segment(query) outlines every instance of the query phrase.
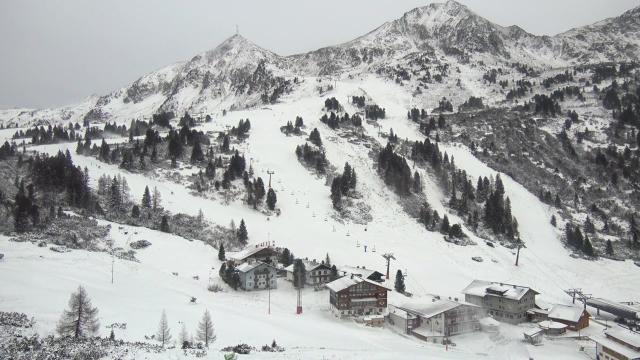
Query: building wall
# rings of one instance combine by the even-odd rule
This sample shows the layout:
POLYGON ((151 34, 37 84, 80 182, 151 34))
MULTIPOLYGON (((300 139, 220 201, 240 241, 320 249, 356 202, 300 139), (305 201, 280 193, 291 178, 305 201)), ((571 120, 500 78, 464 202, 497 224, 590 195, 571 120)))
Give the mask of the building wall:
POLYGON ((489 295, 488 294, 483 297, 465 294, 465 301, 482 307, 488 310, 488 314, 492 316, 497 320, 510 323, 516 324, 527 320, 527 316, 526 311, 531 308, 535 307, 535 293, 530 291, 519 300, 511 299, 499 296, 489 295))
POLYGON ((387 289, 364 282, 361 282, 339 292, 330 291, 330 302, 331 308, 335 315, 342 317, 351 316, 378 315, 384 314, 387 307, 387 289), (371 301, 361 302, 352 300, 365 299, 371 298, 371 301))
POLYGON ((273 289, 277 289, 277 277, 276 270, 270 267, 265 266, 261 266, 257 268, 245 273, 240 272, 240 278, 241 288, 248 291, 255 290, 261 290, 270 288, 273 289), (269 272, 264 272, 266 268, 269 272), (270 283, 269 285, 268 280, 270 283))

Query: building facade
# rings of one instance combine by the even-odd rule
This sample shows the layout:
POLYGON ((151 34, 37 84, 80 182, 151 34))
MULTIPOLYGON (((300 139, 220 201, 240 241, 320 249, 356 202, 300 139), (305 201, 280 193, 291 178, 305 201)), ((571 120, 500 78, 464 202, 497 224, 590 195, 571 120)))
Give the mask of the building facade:
POLYGON ((615 327, 606 331, 604 336, 597 336, 592 338, 596 343, 596 355, 599 360, 640 360, 640 333, 635 332, 625 329, 615 327))
POLYGON ((435 300, 431 303, 424 305, 390 305, 388 321, 393 324, 398 323, 405 326, 405 332, 427 341, 432 338, 441 337, 447 337, 470 332, 479 331, 481 328, 479 320, 483 317, 484 312, 481 307, 452 300, 444 300, 435 300))
POLYGON ((485 308, 487 313, 499 321, 515 324, 522 322, 527 321, 527 311, 531 309, 535 308, 535 296, 539 293, 528 287, 502 283, 475 280, 462 291, 465 295, 465 302, 485 308))
MULTIPOLYGON (((317 263, 309 261, 303 261, 305 268, 305 285, 316 286, 326 284, 331 282, 331 267, 323 263, 317 263)), ((286 279, 293 282, 294 278, 294 263, 285 268, 286 274, 286 279)))
POLYGON ((270 289, 277 289, 277 273, 276 268, 268 264, 260 262, 254 262, 250 263, 244 263, 235 268, 238 273, 240 280, 240 288, 247 291, 270 289))
POLYGON ((576 331, 580 330, 589 326, 589 322, 590 314, 582 307, 578 306, 554 305, 548 315, 548 319, 560 323, 565 324, 569 330, 576 331))
POLYGON ((329 297, 330 307, 334 315, 341 317, 358 317, 370 315, 381 315, 385 313, 387 309, 387 293, 389 289, 382 285, 373 281, 356 277, 348 277, 344 276, 326 285, 330 292, 329 297))

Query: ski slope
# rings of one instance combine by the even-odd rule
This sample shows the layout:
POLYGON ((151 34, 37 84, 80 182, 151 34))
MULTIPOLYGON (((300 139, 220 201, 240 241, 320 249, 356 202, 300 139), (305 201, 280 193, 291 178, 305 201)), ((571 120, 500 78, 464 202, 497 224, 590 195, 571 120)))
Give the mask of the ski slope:
MULTIPOLYGON (((571 303, 563 289, 579 287, 614 300, 636 300, 640 273, 633 263, 607 260, 588 261, 571 258, 559 240, 560 232, 548 223, 553 211, 505 174, 501 175, 526 247, 520 254, 520 266, 516 267, 513 251, 499 246, 493 249, 477 238, 478 245, 462 247, 445 242, 441 234, 429 231, 404 213, 395 194, 379 179, 367 148, 344 139, 319 121, 325 97, 335 96, 351 115, 355 112, 348 98, 364 93, 387 111, 387 118, 379 121, 385 133, 392 127, 401 139, 424 140, 415 125, 405 118, 407 110, 414 105, 407 89, 371 76, 354 80, 337 81, 333 91, 320 97, 315 93, 316 78, 306 78, 295 92, 286 96, 281 103, 259 109, 233 111, 201 126, 202 131, 223 130, 248 117, 251 121, 250 137, 239 147, 257 175, 268 181, 267 169, 275 171, 272 185, 277 194, 281 215, 268 217, 238 200, 227 205, 219 199, 209 200, 191 193, 183 185, 126 171, 92 158, 74 154, 76 143, 39 146, 35 149, 53 154, 69 148, 76 165, 88 168, 93 187, 102 174, 125 176, 135 199, 141 198, 145 186, 158 187, 162 195, 162 205, 172 211, 196 215, 200 209, 208 220, 224 226, 244 218, 248 228, 250 245, 274 240, 277 246, 289 248, 296 256, 322 260, 328 252, 334 264, 366 266, 383 272, 386 263, 380 255, 391 251, 398 260, 391 263, 391 275, 399 269, 407 273, 407 289, 418 300, 431 301, 431 295, 462 297, 459 291, 475 278, 530 286, 542 294, 538 297, 546 302, 571 303), (325 180, 314 176, 298 162, 294 150, 305 138, 283 135, 278 128, 302 115, 307 133, 316 126, 320 131, 328 160, 341 171, 345 161, 352 165, 358 176, 357 188, 371 208, 372 222, 362 226, 335 218, 325 180), (486 261, 478 264, 470 258, 481 255, 486 261)), ((255 358, 291 358, 380 359, 428 357, 442 359, 496 358, 501 359, 549 358, 583 358, 575 342, 548 342, 542 347, 532 347, 521 343, 521 329, 504 325, 503 339, 496 343, 486 334, 478 333, 457 337, 455 350, 424 343, 386 329, 371 329, 351 322, 334 319, 328 310, 328 293, 306 289, 303 295, 304 315, 294 315, 296 296, 290 284, 281 279, 278 289, 271 292, 271 315, 267 315, 267 292, 236 292, 210 293, 205 289, 209 282, 218 282, 216 251, 198 242, 146 229, 112 226, 111 237, 125 247, 129 237, 150 240, 154 245, 138 252, 140 263, 115 261, 115 284, 110 284, 111 259, 107 254, 76 251, 62 255, 28 244, 9 242, 6 237, 0 238, 0 251, 6 255, 0 266, 0 309, 25 312, 36 317, 43 335, 51 333, 70 293, 81 283, 99 308, 102 324, 127 321, 128 329, 117 336, 137 341, 155 333, 162 309, 166 309, 175 338, 183 321, 191 332, 205 309, 211 310, 218 334, 217 348, 242 342, 257 346, 276 340, 288 350, 281 354, 259 353, 255 358), (187 304, 191 296, 198 297, 198 305, 187 304)), ((441 144, 441 149, 454 156, 457 166, 473 177, 497 175, 460 144, 441 144)), ((431 205, 443 215, 447 200, 424 171, 420 170, 431 205)), ((374 126, 363 123, 364 131, 383 146, 387 144, 374 126)), ((402 301, 404 296, 392 293, 389 302, 402 301)), ((158 356, 180 356, 179 351, 158 356)))

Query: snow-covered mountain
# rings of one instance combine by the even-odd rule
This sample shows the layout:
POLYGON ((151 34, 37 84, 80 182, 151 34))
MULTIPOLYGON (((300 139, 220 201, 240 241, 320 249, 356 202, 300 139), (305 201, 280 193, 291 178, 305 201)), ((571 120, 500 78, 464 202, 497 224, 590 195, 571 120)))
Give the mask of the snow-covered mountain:
POLYGON ((445 3, 435 3, 411 10, 398 19, 384 24, 367 34, 349 42, 301 54, 284 57, 262 48, 239 35, 234 35, 215 48, 194 56, 191 60, 171 65, 143 76, 130 85, 98 98, 92 96, 78 105, 56 109, 23 111, 5 111, 0 114, 0 119, 6 125, 40 122, 63 122, 83 120, 100 121, 149 116, 155 112, 170 111, 175 113, 212 111, 223 108, 244 108, 272 102, 293 85, 291 81, 297 76, 328 76, 335 77, 373 73, 382 67, 406 63, 417 57, 440 61, 453 67, 462 63, 507 64, 518 62, 536 67, 551 68, 580 64, 613 61, 637 60, 640 55, 640 8, 629 10, 620 16, 553 36, 535 36, 516 26, 504 27, 488 21, 458 2, 451 0, 445 3))

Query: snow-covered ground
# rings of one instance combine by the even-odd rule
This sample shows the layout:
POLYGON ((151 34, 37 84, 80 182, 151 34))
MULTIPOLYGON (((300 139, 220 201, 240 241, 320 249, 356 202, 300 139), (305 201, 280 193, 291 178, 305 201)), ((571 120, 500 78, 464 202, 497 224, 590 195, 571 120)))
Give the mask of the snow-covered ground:
MULTIPOLYGON (((277 105, 253 110, 231 112, 201 126, 202 130, 223 130, 248 117, 251 121, 250 137, 239 147, 257 175, 268 181, 267 170, 274 170, 273 183, 282 215, 267 217, 238 200, 228 205, 194 195, 181 184, 129 172, 89 157, 74 155, 75 143, 36 147, 51 154, 68 147, 76 164, 88 168, 94 187, 101 174, 126 176, 133 197, 140 198, 145 186, 157 186, 162 194, 163 206, 173 211, 196 215, 201 208, 206 218, 222 226, 245 219, 252 245, 273 240, 277 246, 288 247, 296 256, 323 259, 328 252, 334 264, 362 265, 383 271, 386 263, 380 254, 393 252, 397 260, 391 263, 391 272, 407 271, 407 289, 419 300, 430 301, 431 295, 461 297, 460 290, 475 278, 527 285, 542 293, 539 297, 548 302, 571 303, 563 290, 576 287, 613 300, 637 300, 640 269, 631 263, 606 260, 588 261, 571 258, 559 239, 560 232, 550 224, 551 209, 506 175, 501 175, 526 247, 520 254, 520 266, 514 267, 515 253, 503 247, 492 248, 479 241, 477 246, 461 247, 445 242, 441 234, 428 231, 403 211, 395 196, 377 175, 368 148, 348 142, 319 121, 324 98, 335 96, 351 115, 355 112, 348 99, 364 92, 386 110, 387 118, 379 121, 383 133, 392 128, 402 139, 423 140, 415 124, 407 120, 406 111, 413 105, 406 89, 372 76, 356 80, 337 81, 335 90, 321 97, 317 96, 314 78, 305 79, 301 86, 277 105), (301 137, 283 135, 278 128, 301 115, 308 130, 319 128, 329 161, 340 169, 348 161, 359 175, 357 188, 371 207, 372 221, 364 226, 336 220, 325 181, 314 176, 298 162, 293 149, 305 140, 301 137), (486 261, 479 263, 470 258, 481 255, 486 261)), ((175 338, 183 321, 192 332, 205 308, 211 310, 218 334, 217 348, 244 342, 257 347, 275 339, 288 350, 281 354, 260 354, 255 357, 278 358, 392 359, 397 358, 488 358, 507 359, 550 358, 583 359, 575 341, 547 342, 540 348, 521 343, 522 328, 503 326, 504 334, 496 339, 480 333, 455 338, 455 349, 424 343, 386 329, 374 329, 333 318, 328 310, 328 292, 306 289, 303 295, 304 315, 294 315, 296 296, 290 284, 281 279, 278 289, 271 292, 271 315, 267 314, 268 294, 264 292, 207 292, 208 282, 219 282, 216 251, 198 242, 142 228, 112 226, 112 238, 125 246, 130 234, 131 240, 148 239, 154 245, 138 252, 139 263, 115 260, 115 284, 111 284, 111 259, 108 254, 74 251, 62 255, 30 244, 9 242, 5 237, 0 238, 0 252, 6 255, 0 263, 0 310, 25 312, 35 317, 43 334, 51 333, 71 291, 83 284, 100 310, 103 336, 108 334, 103 325, 115 322, 127 322, 127 330, 115 335, 135 341, 155 333, 162 309, 166 309, 175 338), (198 297, 198 305, 189 304, 190 296, 198 297)), ((441 149, 454 156, 456 165, 473 177, 497 175, 459 144, 442 144, 441 149)), ((441 215, 446 208, 437 202, 448 201, 425 174, 426 194, 441 215)), ((385 145, 375 126, 364 123, 365 133, 385 145)), ((389 302, 404 296, 393 293, 389 302)))

